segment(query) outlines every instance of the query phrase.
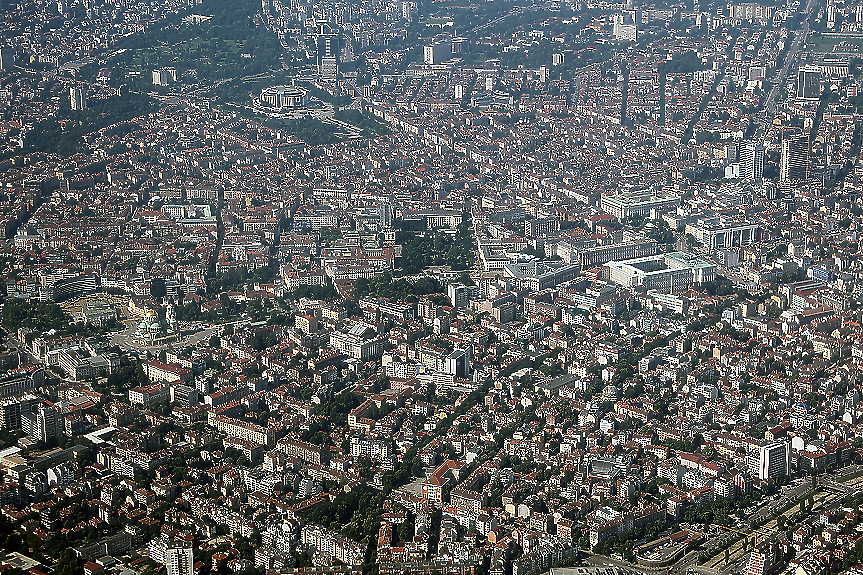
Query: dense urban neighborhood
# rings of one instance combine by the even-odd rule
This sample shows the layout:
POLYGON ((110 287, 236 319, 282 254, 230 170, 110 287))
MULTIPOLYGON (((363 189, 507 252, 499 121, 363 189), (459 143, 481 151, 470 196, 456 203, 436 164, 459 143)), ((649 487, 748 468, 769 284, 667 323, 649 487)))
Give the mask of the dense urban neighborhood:
POLYGON ((708 0, 317 0, 2 0, 0 51, 0 568, 5 575, 649 575, 863 575, 863 5, 846 0, 760 0, 726 4, 708 0))

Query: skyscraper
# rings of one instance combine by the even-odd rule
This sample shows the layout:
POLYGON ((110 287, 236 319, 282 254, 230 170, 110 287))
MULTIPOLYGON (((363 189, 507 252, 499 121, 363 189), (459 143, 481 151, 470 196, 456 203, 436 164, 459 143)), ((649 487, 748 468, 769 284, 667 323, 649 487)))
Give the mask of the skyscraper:
POLYGON ((87 107, 86 104, 86 93, 84 89, 73 85, 70 89, 70 104, 72 110, 83 110, 87 107))
POLYGON ((762 445, 759 449, 759 467, 758 472, 760 480, 774 479, 788 474, 790 470, 790 452, 787 444, 779 442, 772 442, 762 445))
POLYGON ((452 37, 448 35, 442 34, 434 38, 433 44, 425 45, 423 51, 424 63, 429 65, 438 64, 452 58, 453 49, 452 51, 453 44, 452 37))
POLYGON ((763 179, 764 161, 764 146, 759 142, 746 142, 741 150, 740 165, 740 176, 745 179, 754 180, 763 179))
POLYGON ((780 166, 780 181, 805 180, 808 176, 809 150, 809 139, 805 134, 802 134, 782 139, 780 166))
POLYGON ((13 69, 14 65, 14 49, 11 47, 5 46, 0 48, 0 69, 7 70, 13 69))
POLYGON ((336 80, 338 73, 339 44, 340 44, 339 34, 327 22, 318 22, 315 38, 316 44, 318 72, 322 79, 329 81, 336 80))
POLYGON ((392 227, 393 219, 393 214, 392 205, 388 202, 382 202, 379 206, 378 215, 379 213, 379 223, 382 228, 388 229, 392 227))

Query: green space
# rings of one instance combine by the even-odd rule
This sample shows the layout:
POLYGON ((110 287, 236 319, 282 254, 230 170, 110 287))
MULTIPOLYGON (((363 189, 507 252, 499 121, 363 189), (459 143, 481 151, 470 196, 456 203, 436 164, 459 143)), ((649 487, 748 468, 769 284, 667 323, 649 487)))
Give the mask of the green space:
POLYGON ((57 336, 61 337, 77 335, 92 337, 106 332, 112 327, 116 327, 118 324, 101 328, 79 322, 73 322, 69 316, 55 303, 10 299, 4 305, 2 313, 2 323, 4 328, 11 333, 15 333, 22 328, 40 333, 55 330, 57 336))
POLYGON ((407 301, 415 301, 417 296, 439 293, 444 289, 438 281, 430 277, 423 278, 412 284, 403 278, 394 282, 388 274, 371 278, 360 278, 356 280, 354 294, 356 299, 369 295, 407 301))
POLYGON ((813 52, 820 53, 842 52, 847 53, 863 53, 863 37, 859 36, 834 35, 828 36, 823 34, 813 33, 806 38, 805 49, 813 52))
POLYGON ((307 145, 312 146, 324 145, 336 143, 343 139, 335 133, 336 127, 315 118, 308 116, 296 119, 278 118, 272 118, 255 112, 248 108, 242 107, 233 107, 229 109, 248 119, 252 120, 261 125, 269 128, 286 132, 304 141, 307 145))
POLYGON ((429 266, 440 265, 448 265, 454 270, 464 270, 469 268, 473 259, 473 243, 469 220, 465 220, 459 225, 455 236, 439 231, 433 235, 417 235, 410 232, 398 232, 397 241, 402 244, 402 268, 405 273, 416 273, 429 266))
POLYGON ((253 19, 261 4, 252 0, 208 0, 207 3, 168 18, 163 27, 127 37, 117 48, 126 50, 108 61, 111 65, 142 72, 135 82, 152 89, 151 70, 162 67, 176 68, 179 82, 211 81, 258 74, 281 68, 282 47, 275 36, 265 27, 253 19), (192 13, 213 16, 210 20, 197 24, 184 24, 181 18, 192 13))
POLYGON ((113 124, 127 120, 156 108, 151 98, 145 94, 134 92, 102 100, 89 100, 85 110, 71 110, 67 91, 65 98, 61 96, 61 105, 56 117, 51 118, 35 123, 33 129, 25 135, 23 148, 19 151, 7 153, 8 156, 38 152, 55 153, 65 156, 87 151, 82 136, 113 124))
POLYGON ((357 110, 349 109, 347 110, 335 110, 335 117, 336 119, 353 125, 361 129, 363 138, 369 138, 390 133, 389 128, 379 122, 367 113, 357 110))

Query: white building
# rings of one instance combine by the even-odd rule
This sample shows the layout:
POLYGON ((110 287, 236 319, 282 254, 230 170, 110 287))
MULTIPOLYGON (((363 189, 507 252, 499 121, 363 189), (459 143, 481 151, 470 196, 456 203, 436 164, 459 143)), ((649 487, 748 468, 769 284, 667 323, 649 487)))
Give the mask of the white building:
POLYGON ((609 280, 613 283, 627 287, 639 287, 661 293, 675 293, 683 291, 695 284, 701 284, 715 280, 716 266, 711 262, 686 253, 678 252, 669 253, 608 263, 609 280))

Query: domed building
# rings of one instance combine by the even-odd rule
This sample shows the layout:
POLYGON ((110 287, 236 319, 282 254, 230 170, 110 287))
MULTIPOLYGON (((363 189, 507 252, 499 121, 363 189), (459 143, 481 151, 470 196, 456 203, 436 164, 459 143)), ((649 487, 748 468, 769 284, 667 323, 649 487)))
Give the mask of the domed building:
MULTIPOLYGON (((169 301, 165 308, 165 316, 163 319, 158 312, 159 310, 151 305, 145 307, 146 312, 142 314, 138 314, 141 319, 134 333, 131 337, 137 344, 145 346, 156 346, 171 342, 177 339, 177 323, 173 304, 169 301)), ((136 306, 139 310, 145 306, 136 306)))

